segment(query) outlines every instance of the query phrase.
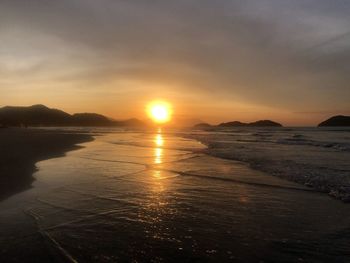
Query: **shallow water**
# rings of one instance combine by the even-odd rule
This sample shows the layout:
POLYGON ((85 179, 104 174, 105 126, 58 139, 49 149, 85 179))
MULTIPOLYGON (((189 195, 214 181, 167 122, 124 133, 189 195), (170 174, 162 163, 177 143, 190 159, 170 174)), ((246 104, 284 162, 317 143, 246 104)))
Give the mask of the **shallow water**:
POLYGON ((210 147, 208 151, 213 156, 243 161, 250 164, 253 168, 264 171, 270 174, 311 186, 316 189, 323 192, 330 193, 338 198, 350 201, 350 128, 346 127, 335 127, 333 128, 238 128, 212 132, 200 132, 192 133, 190 136, 201 141, 210 147))
POLYGON ((350 210, 348 205, 305 187, 252 169, 243 163, 209 156, 203 153, 205 146, 197 141, 162 132, 150 133, 114 132, 98 136, 94 142, 84 144, 85 148, 68 153, 66 157, 47 160, 37 164, 39 171, 35 174, 36 180, 33 189, 13 197, 0 204, 1 258, 19 262, 47 262, 53 260, 71 262, 115 262, 124 261, 147 262, 216 261, 263 262, 350 262, 350 210))

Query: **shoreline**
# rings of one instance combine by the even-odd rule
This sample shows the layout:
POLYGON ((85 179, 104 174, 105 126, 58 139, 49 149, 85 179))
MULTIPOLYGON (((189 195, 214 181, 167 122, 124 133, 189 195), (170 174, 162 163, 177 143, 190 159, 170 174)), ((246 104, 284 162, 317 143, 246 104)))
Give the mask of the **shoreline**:
POLYGON ((337 261, 346 262, 349 240, 348 230, 350 213, 347 205, 317 192, 304 191, 297 185, 251 169, 244 164, 210 156, 180 150, 202 148, 196 140, 185 140, 175 134, 168 134, 161 137, 164 146, 171 149, 157 150, 157 133, 111 133, 96 138, 94 142, 84 144, 85 148, 71 152, 64 157, 52 159, 37 163, 38 171, 35 175, 36 181, 31 190, 16 195, 1 203, 0 223, 2 227, 0 262, 27 262, 34 258, 38 262, 65 261, 67 254, 73 261, 84 262, 93 259, 97 261, 143 261, 145 254, 136 251, 149 251, 147 258, 151 261, 185 261, 189 259, 202 261, 241 262, 273 261, 277 258, 287 262, 324 260, 330 262, 337 261))
POLYGON ((40 129, 7 128, 5 129, 0 129, 0 202, 20 192, 30 189, 35 179, 32 175, 37 171, 36 164, 37 162, 57 157, 64 156, 67 152, 81 148, 78 144, 95 140, 91 135, 77 132, 55 131, 40 129))
POLYGON ((330 197, 340 201, 344 203, 350 203, 350 188, 345 181, 341 183, 337 184, 330 184, 332 183, 323 184, 323 180, 315 180, 311 186, 308 182, 311 178, 307 176, 300 177, 292 173, 288 174, 282 172, 278 170, 277 171, 272 169, 268 166, 265 166, 260 163, 256 163, 253 159, 238 157, 237 152, 233 154, 230 152, 225 152, 226 148, 215 146, 215 141, 210 138, 206 138, 199 136, 188 135, 184 138, 194 139, 201 143, 207 147, 203 152, 208 155, 218 158, 237 161, 244 163, 251 168, 268 174, 282 179, 288 181, 293 182, 306 187, 315 191, 316 192, 327 194, 330 197))

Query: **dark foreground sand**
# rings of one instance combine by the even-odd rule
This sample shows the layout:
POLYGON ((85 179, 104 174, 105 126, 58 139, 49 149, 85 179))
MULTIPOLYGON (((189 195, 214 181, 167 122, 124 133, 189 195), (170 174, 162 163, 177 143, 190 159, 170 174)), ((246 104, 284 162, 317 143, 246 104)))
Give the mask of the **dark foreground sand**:
POLYGON ((82 150, 70 152, 65 158, 57 158, 37 163, 39 171, 34 175, 37 180, 32 189, 13 196, 0 203, 0 262, 40 262, 222 262, 281 262, 285 263, 306 262, 350 262, 350 210, 348 205, 305 187, 252 169, 243 163, 209 156, 201 151, 206 148, 197 142, 170 134, 153 134, 149 132, 111 132, 97 137, 82 150))
POLYGON ((65 152, 79 148, 76 144, 77 144, 93 140, 93 138, 87 134, 59 131, 51 131, 35 129, 5 128, 0 130, 0 201, 14 194, 30 188, 34 179, 31 174, 36 171, 35 163, 39 161, 64 155, 65 152))

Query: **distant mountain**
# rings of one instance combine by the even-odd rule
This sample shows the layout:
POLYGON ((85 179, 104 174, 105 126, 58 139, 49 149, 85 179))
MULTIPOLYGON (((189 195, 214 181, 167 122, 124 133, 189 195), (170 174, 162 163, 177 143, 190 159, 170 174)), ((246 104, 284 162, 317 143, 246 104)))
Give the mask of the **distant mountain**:
POLYGON ((239 121, 235 121, 223 123, 219 124, 218 127, 281 127, 283 126, 279 123, 269 120, 260 120, 255 122, 249 123, 243 123, 239 121))
POLYGON ((28 107, 19 107, 7 106, 0 109, 0 122, 2 125, 13 126, 19 126, 23 125, 32 126, 38 126, 42 125, 53 126, 55 125, 60 126, 65 125, 70 122, 71 115, 62 111, 55 109, 50 109, 43 105, 35 105, 28 107))
POLYGON ((72 123, 77 126, 111 126, 113 123, 110 119, 102 115, 94 113, 76 113, 71 116, 72 120, 72 123))
POLYGON ((134 127, 144 127, 147 125, 144 122, 135 118, 130 119, 121 121, 113 121, 113 126, 117 126, 134 127))
POLYGON ((218 127, 238 127, 247 126, 247 124, 245 123, 243 123, 239 121, 234 121, 230 122, 227 122, 219 124, 218 127))
POLYGON ((283 126, 279 123, 269 120, 260 120, 252 123, 248 123, 247 125, 253 127, 281 127, 283 126))
POLYGON ((341 126, 350 126, 350 116, 349 116, 337 115, 339 116, 334 116, 322 122, 317 126, 321 127, 325 127, 324 126, 328 127, 341 126))
POLYGON ((193 126, 194 129, 200 129, 204 130, 209 129, 213 129, 211 128, 215 127, 207 123, 199 123, 193 126))
POLYGON ((27 107, 19 107, 7 106, 0 109, 0 126, 118 126, 143 127, 146 125, 141 120, 133 119, 122 121, 116 121, 102 115, 94 113, 78 113, 71 115, 61 110, 49 108, 43 105, 35 105, 27 107))
POLYGON ((203 130, 211 128, 211 129, 216 128, 221 128, 240 127, 283 127, 281 124, 270 120, 260 120, 255 122, 249 123, 244 123, 239 121, 225 122, 220 124, 216 126, 211 125, 206 123, 200 123, 192 127, 195 129, 203 129, 203 130))

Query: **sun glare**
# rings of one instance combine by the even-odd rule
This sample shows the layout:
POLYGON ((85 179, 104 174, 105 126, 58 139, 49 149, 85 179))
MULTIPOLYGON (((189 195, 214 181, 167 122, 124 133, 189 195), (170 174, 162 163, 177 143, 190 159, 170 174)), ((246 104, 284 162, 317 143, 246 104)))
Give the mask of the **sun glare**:
POLYGON ((157 101, 158 102, 153 102, 148 105, 148 114, 149 116, 154 122, 159 123, 165 123, 169 121, 170 121, 172 112, 171 107, 169 103, 157 101))

